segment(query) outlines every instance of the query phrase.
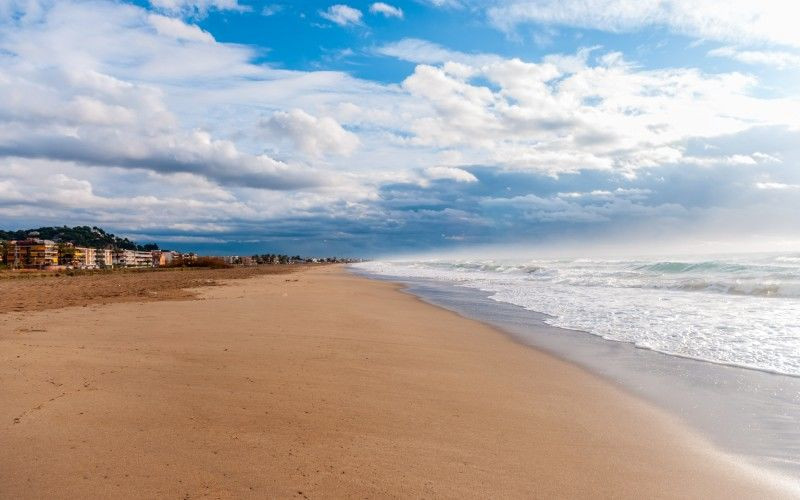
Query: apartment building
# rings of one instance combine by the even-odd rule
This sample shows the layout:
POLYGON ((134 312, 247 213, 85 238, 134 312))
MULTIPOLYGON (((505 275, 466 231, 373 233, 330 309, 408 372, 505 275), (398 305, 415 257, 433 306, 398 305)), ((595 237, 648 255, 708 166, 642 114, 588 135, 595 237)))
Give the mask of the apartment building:
POLYGON ((173 251, 163 251, 161 252, 164 257, 165 263, 165 265, 170 265, 174 262, 175 262, 179 259, 181 254, 177 252, 173 251))
POLYGON ((96 257, 97 253, 97 249, 89 247, 82 247, 83 258, 80 264, 81 268, 89 269, 93 269, 97 268, 96 257))
POLYGON ((152 252, 148 251, 134 251, 134 257, 135 267, 153 267, 153 259, 152 252))
POLYGON ((153 267, 153 257, 152 252, 128 250, 118 250, 113 252, 112 261, 114 267, 153 267))
POLYGON ((72 265, 73 267, 81 269, 92 269, 96 268, 96 249, 88 247, 75 247, 75 252, 72 265))
POLYGON ((102 269, 112 268, 114 264, 113 261, 113 251, 110 249, 95 249, 95 267, 102 269))
POLYGON ((6 250, 6 264, 12 268, 35 268, 42 269, 51 266, 59 265, 59 253, 55 242, 36 238, 29 238, 24 240, 13 240, 8 243, 6 250))
POLYGON ((141 251, 104 248, 79 247, 71 243, 58 243, 33 237, 24 240, 6 241, 0 242, 0 262, 13 269, 36 268, 41 269, 60 265, 78 269, 107 269, 115 267, 158 267, 167 266, 176 262, 187 262, 197 259, 196 255, 192 253, 187 254, 171 251, 141 251))
POLYGON ((130 250, 114 250, 112 260, 114 267, 126 267, 133 266, 134 262, 134 252, 130 250))
POLYGON ((68 266, 77 269, 93 269, 97 268, 97 249, 88 247, 80 247, 69 244, 62 244, 59 249, 59 260, 62 265, 68 266))
MULTIPOLYGON (((167 261, 169 253, 170 252, 155 251, 151 252, 152 258, 152 263, 153 267, 163 267, 167 265, 167 261)), ((171 255, 170 260, 171 262, 171 255)))

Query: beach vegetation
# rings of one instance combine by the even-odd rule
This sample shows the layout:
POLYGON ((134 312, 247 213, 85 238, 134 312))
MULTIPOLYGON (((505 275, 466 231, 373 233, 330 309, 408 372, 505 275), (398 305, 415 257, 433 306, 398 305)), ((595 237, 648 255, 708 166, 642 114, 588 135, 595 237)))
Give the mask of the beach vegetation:
POLYGON ((168 268, 200 268, 221 269, 234 267, 232 265, 227 263, 222 259, 218 257, 197 257, 193 259, 176 259, 166 266, 168 268))

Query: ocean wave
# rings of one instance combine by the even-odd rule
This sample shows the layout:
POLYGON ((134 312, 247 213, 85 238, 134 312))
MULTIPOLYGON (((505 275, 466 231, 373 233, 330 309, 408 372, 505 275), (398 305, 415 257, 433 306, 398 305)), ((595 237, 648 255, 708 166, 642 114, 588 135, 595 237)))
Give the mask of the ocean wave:
POLYGON ((458 261, 410 262, 396 263, 419 269, 436 270, 443 272, 484 273, 503 275, 509 277, 518 276, 522 279, 572 286, 666 290, 766 297, 800 297, 800 266, 778 265, 774 262, 787 262, 776 259, 767 263, 741 263, 712 260, 706 261, 656 261, 650 262, 617 260, 605 261, 586 259, 558 260, 517 263, 490 261, 458 261))
POLYGON ((733 273, 744 272, 752 270, 753 266, 749 265, 722 262, 716 261, 694 262, 666 261, 637 265, 633 268, 642 271, 647 271, 659 273, 668 273, 672 274, 700 272, 714 272, 733 273))
POLYGON ((366 271, 386 276, 431 279, 486 291, 495 300, 510 303, 547 315, 547 321, 555 326, 589 332, 611 340, 626 342, 664 353, 800 376, 800 268, 800 264, 774 257, 750 257, 737 260, 704 259, 693 262, 667 259, 615 261, 582 260, 459 261, 373 262, 360 265, 366 271))

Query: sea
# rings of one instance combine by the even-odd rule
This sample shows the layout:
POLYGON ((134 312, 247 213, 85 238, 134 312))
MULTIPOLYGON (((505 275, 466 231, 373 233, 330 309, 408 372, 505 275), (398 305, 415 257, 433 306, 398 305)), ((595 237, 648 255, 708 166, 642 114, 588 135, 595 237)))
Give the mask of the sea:
POLYGON ((352 265, 353 272, 406 284, 407 291, 435 304, 504 329, 520 341, 551 352, 600 375, 672 412, 724 449, 744 457, 750 462, 773 469, 800 483, 800 252, 731 255, 655 256, 624 258, 436 258, 376 260, 352 265))

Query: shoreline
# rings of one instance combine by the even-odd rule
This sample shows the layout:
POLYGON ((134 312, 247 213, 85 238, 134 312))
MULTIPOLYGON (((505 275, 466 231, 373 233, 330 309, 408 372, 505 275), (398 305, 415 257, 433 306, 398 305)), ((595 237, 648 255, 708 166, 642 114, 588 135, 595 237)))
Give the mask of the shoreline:
POLYGON ((446 309, 464 318, 490 326, 520 345, 559 359, 604 380, 630 396, 654 406, 709 442, 710 446, 771 476, 778 482, 793 486, 800 480, 800 434, 796 431, 800 412, 800 378, 792 375, 670 354, 629 343, 612 340, 586 331, 562 328, 545 322, 545 314, 491 298, 488 292, 429 279, 385 276, 350 268, 354 274, 398 285, 400 290, 429 305, 446 309))
POLYGON ((391 284, 353 275, 340 267, 324 267, 286 275, 267 275, 197 290, 198 300, 112 304, 0 315, 0 378, 9 402, 0 409, 0 445, 20 452, 0 458, 0 495, 5 496, 142 496, 153 495, 276 496, 366 495, 377 496, 591 496, 724 497, 733 494, 788 496, 788 492, 739 466, 655 408, 567 361, 518 343, 502 331, 425 302, 391 284))

